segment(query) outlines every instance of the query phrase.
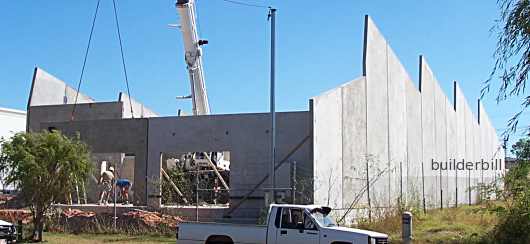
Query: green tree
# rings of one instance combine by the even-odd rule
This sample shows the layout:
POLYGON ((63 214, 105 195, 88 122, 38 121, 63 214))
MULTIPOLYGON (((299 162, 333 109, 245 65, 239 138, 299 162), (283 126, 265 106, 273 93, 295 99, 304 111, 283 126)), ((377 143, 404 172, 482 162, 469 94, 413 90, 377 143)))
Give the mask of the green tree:
POLYGON ((71 139, 58 132, 43 132, 41 133, 19 133, 7 140, 0 140, 2 151, 0 155, 0 171, 5 172, 5 180, 7 184, 11 184, 20 190, 19 196, 32 212, 33 218, 33 241, 42 241, 45 214, 52 204, 60 198, 71 192, 75 185, 86 179, 91 172, 91 167, 88 147, 79 140, 79 136, 71 139))
MULTIPOLYGON (((196 199, 195 194, 195 175, 193 172, 186 174, 181 168, 177 167, 173 167, 172 169, 167 169, 166 171, 168 175, 172 182, 176 185, 187 200, 189 201, 188 204, 194 204, 196 199)), ((173 188, 169 182, 165 178, 162 182, 162 204, 174 204, 176 203, 181 204, 185 204, 183 198, 178 195, 173 188)))
POLYGON ((501 11, 500 16, 492 30, 496 32, 498 37, 497 43, 497 47, 494 53, 495 60, 495 64, 489 79, 485 82, 485 86, 482 90, 482 95, 489 91, 492 80, 498 78, 500 82, 497 95, 497 102, 505 100, 509 97, 516 96, 523 96, 521 104, 522 108, 508 122, 508 128, 505 135, 515 132, 518 125, 519 119, 523 113, 530 105, 530 96, 524 96, 525 92, 526 84, 530 70, 530 0, 496 0, 501 11))
POLYGON ((516 157, 520 162, 523 161, 529 161, 530 159, 530 138, 521 138, 520 140, 515 143, 512 147, 511 151, 516 157))
POLYGON ((530 164, 528 160, 530 157, 530 138, 526 137, 519 140, 513 147, 511 151, 517 158, 519 162, 516 166, 510 169, 504 178, 504 189, 498 193, 503 200, 504 206, 496 209, 499 215, 499 221, 493 230, 493 236, 496 243, 530 243, 530 210, 530 164))

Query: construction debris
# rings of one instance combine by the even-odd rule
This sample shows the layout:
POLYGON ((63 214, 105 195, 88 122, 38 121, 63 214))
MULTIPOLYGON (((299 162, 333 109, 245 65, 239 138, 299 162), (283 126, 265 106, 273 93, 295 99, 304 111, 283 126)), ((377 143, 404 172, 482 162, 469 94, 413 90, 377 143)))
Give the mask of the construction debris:
POLYGON ((158 213, 141 210, 135 210, 123 214, 122 217, 123 220, 138 220, 142 221, 145 225, 153 227, 157 226, 161 224, 165 224, 171 228, 175 228, 179 223, 183 221, 182 218, 174 216, 166 215, 158 213))
POLYGON ((88 218, 92 217, 96 215, 95 212, 78 210, 79 209, 69 209, 65 210, 61 213, 67 218, 80 217, 84 217, 88 218))
POLYGON ((32 220, 32 215, 30 211, 29 210, 17 209, 0 209, 0 219, 6 221, 13 223, 18 223, 18 221, 22 221, 23 224, 27 224, 31 222, 32 220))
MULTIPOLYGON (((118 215, 116 221, 116 227, 119 232, 130 232, 134 233, 143 232, 155 232, 164 233, 168 231, 174 231, 178 224, 182 222, 182 218, 163 214, 135 209, 118 215)), ((61 213, 55 229, 58 231, 63 231, 77 233, 94 233, 107 232, 113 230, 113 215, 108 213, 97 213, 90 211, 84 211, 77 209, 67 209, 61 213)))

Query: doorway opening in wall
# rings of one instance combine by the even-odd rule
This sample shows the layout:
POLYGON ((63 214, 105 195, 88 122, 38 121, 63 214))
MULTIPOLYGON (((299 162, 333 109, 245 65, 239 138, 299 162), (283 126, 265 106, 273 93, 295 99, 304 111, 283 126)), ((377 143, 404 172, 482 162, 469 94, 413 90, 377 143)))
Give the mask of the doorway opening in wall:
POLYGON ((134 181, 135 154, 131 153, 115 152, 117 153, 91 153, 91 161, 93 165, 93 171, 87 180, 83 181, 79 180, 75 187, 62 199, 58 199, 58 203, 63 203, 69 205, 96 205, 107 206, 116 204, 119 206, 133 206, 135 202, 134 191, 135 186, 134 181))
POLYGON ((199 206, 203 207, 212 206, 228 206, 229 200, 230 176, 230 151, 222 151, 220 152, 176 152, 162 153, 161 158, 161 175, 162 205, 167 206, 199 206))

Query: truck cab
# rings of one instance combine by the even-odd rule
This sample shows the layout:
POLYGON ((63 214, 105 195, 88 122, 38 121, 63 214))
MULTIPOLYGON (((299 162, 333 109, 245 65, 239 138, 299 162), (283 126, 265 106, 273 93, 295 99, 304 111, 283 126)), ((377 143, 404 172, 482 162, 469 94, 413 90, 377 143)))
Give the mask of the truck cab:
POLYGON ((332 208, 314 205, 280 205, 272 204, 269 213, 268 226, 267 243, 286 244, 342 244, 365 243, 372 244, 388 243, 388 235, 371 231, 342 227, 338 226, 330 215, 331 209, 332 208))

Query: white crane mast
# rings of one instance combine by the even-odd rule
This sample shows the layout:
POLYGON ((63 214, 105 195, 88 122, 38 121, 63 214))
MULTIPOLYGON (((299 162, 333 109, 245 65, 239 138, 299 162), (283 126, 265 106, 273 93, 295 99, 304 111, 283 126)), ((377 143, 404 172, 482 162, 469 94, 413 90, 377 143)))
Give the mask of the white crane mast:
POLYGON ((182 32, 185 52, 185 59, 190 78, 191 92, 191 96, 193 108, 193 115, 206 115, 210 114, 210 110, 206 88, 204 80, 204 76, 202 62, 202 52, 201 45, 207 44, 207 41, 199 39, 196 26, 195 11, 195 0, 177 0, 176 6, 178 14, 180 15, 180 28, 182 32))

